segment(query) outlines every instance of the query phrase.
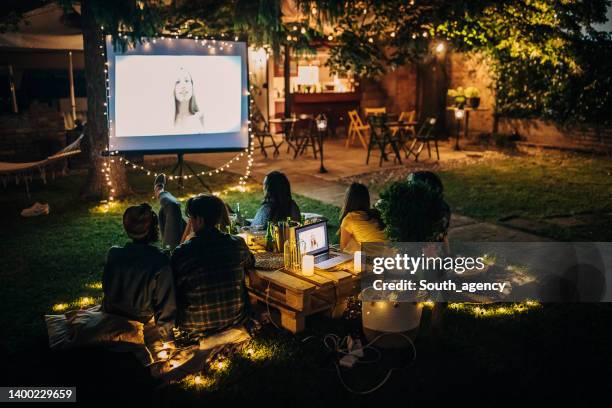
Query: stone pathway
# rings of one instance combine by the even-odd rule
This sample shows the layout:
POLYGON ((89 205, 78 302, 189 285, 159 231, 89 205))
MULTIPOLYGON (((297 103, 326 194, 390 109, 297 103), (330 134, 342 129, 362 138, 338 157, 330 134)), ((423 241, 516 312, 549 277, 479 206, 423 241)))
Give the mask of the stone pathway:
MULTIPOLYGON (((423 159, 416 163, 410 159, 401 166, 386 162, 382 169, 378 165, 378 157, 374 156, 369 165, 365 165, 365 151, 359 147, 345 148, 343 139, 331 141, 325 144, 326 153, 325 166, 329 172, 324 174, 318 173, 320 163, 310 155, 305 155, 295 159, 281 147, 281 155, 276 158, 264 158, 257 150, 251 176, 260 183, 266 174, 273 170, 283 171, 291 180, 292 192, 336 206, 341 206, 347 184, 352 179, 360 175, 373 172, 384 174, 399 171, 419 169, 426 167, 433 168, 466 164, 473 160, 493 159, 501 154, 493 151, 471 152, 466 150, 456 151, 444 142, 440 147, 441 162, 428 159, 423 154, 423 159)), ((479 221, 453 213, 449 235, 450 240, 477 242, 481 241, 496 242, 514 241, 519 242, 548 241, 548 239, 507 226, 479 221)), ((233 157, 236 153, 221 153, 219 154, 190 154, 185 159, 212 167, 218 167, 233 157)), ((237 166, 229 170, 241 174, 244 170, 244 166, 237 166)), ((375 195, 371 198, 373 202, 379 198, 375 195)))

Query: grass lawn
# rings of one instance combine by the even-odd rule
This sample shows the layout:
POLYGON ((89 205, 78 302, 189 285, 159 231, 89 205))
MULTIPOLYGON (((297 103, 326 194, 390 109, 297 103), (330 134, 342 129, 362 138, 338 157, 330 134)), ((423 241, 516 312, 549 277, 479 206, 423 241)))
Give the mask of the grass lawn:
MULTIPOLYGON (((321 344, 325 333, 359 333, 361 325, 358 309, 339 321, 315 316, 307 323, 308 331, 295 337, 268 325, 254 341, 255 356, 234 355, 230 358, 226 369, 211 373, 200 386, 184 383, 163 387, 151 378, 146 370, 128 355, 97 350, 77 350, 66 352, 49 352, 42 315, 55 309, 88 304, 101 296, 100 280, 106 251, 111 245, 125 242, 121 224, 121 215, 126 205, 152 200, 151 179, 138 174, 130 174, 130 182, 138 194, 106 212, 96 203, 79 201, 77 192, 84 179, 82 174, 52 181, 46 188, 34 191, 30 202, 21 188, 10 187, 1 197, 3 233, 0 237, 0 254, 2 261, 0 296, 3 306, 0 322, 4 360, 1 383, 5 385, 77 385, 81 402, 116 402, 118 398, 136 399, 146 406, 154 401, 157 406, 205 405, 236 400, 249 403, 273 401, 293 406, 363 404, 405 401, 429 402, 454 396, 465 401, 493 401, 502 395, 504 401, 524 400, 526 393, 537 391, 542 399, 582 398, 582 403, 597 396, 591 388, 603 383, 609 376, 595 374, 591 367, 612 367, 612 356, 609 352, 612 311, 607 305, 552 305, 526 309, 514 314, 475 315, 471 310, 448 310, 444 317, 444 335, 432 335, 425 324, 416 342, 419 357, 407 368, 396 371, 382 389, 367 398, 348 393, 340 384, 330 355, 321 344), (33 201, 49 202, 52 215, 28 219, 19 218, 19 211, 33 201)), ((353 388, 366 390, 384 377, 388 369, 405 367, 412 357, 410 351, 384 351, 378 364, 364 364, 346 373, 346 381, 353 388)), ((469 192, 459 211, 461 173, 444 173, 443 177, 448 190, 448 196, 456 211, 495 218, 494 206, 477 205, 477 192, 469 192)), ((260 187, 255 185, 249 193, 230 191, 221 195, 233 207, 239 202, 243 211, 252 217, 261 199, 260 187)), ((332 232, 337 228, 338 208, 301 197, 295 198, 303 211, 322 213, 332 221, 332 232)), ((236 182, 238 177, 223 173, 210 181, 214 191, 222 191, 236 182)), ((471 180, 482 180, 481 189, 495 179, 484 170, 473 170, 462 175, 471 180)), ((529 200, 527 191, 518 195, 527 201, 524 214, 534 214, 538 207, 529 200)), ((499 175, 520 184, 524 178, 509 175, 512 166, 509 162, 499 175)), ((194 181, 189 181, 185 195, 201 190, 194 181)), ((496 189, 501 195, 503 182, 498 179, 496 189)), ((509 206, 508 212, 523 206, 509 206)), ((568 209, 559 203, 560 212, 568 209)))
POLYGON ((612 241, 612 160, 608 157, 545 151, 542 155, 517 155, 505 159, 472 164, 439 172, 445 186, 445 195, 454 212, 481 220, 495 222, 518 217, 532 222, 534 233, 565 241, 579 240, 586 241, 612 241), (579 217, 580 221, 574 225, 550 222, 551 218, 563 218, 579 217))

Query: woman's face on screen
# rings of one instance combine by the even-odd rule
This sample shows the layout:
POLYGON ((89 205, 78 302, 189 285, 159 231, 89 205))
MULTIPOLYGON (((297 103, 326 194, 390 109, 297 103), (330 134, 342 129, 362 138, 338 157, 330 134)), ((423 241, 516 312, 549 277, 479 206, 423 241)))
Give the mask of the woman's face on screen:
POLYGON ((181 69, 178 76, 176 81, 175 86, 174 92, 176 100, 180 102, 186 102, 190 100, 193 94, 193 86, 191 77, 189 73, 183 69, 181 69))

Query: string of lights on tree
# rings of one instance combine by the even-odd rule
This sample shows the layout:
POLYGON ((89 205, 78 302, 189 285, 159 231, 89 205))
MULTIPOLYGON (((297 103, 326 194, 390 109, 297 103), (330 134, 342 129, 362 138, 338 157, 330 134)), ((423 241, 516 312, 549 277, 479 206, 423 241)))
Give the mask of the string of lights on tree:
MULTIPOLYGON (((254 102, 250 91, 246 91, 249 101, 248 137, 249 143, 247 148, 217 168, 204 170, 190 175, 169 175, 168 180, 186 180, 196 177, 206 176, 210 177, 225 172, 234 164, 240 161, 246 154, 247 161, 244 174, 239 177, 236 187, 239 191, 245 191, 247 181, 250 176, 253 163, 254 145, 254 136, 251 121, 254 108, 254 102)), ((110 144, 110 136, 113 124, 112 119, 108 119, 108 144, 104 155, 105 159, 101 171, 108 190, 107 206, 111 204, 114 200, 115 191, 112 180, 111 165, 117 160, 133 170, 140 171, 148 176, 157 177, 159 173, 144 166, 133 162, 119 155, 119 151, 113 150, 110 144)), ((215 53, 218 47, 220 51, 233 48, 233 43, 211 37, 203 38, 196 36, 186 35, 201 46, 208 48, 210 53, 215 53)), ((104 115, 108 117, 108 109, 111 97, 110 88, 110 80, 108 74, 108 62, 106 58, 104 45, 100 45, 101 55, 105 61, 104 73, 105 77, 106 99, 104 105, 106 109, 104 115)), ((173 36, 161 36, 159 41, 173 41, 173 36)), ((142 38, 142 43, 157 43, 158 39, 154 38, 150 40, 142 38)), ((102 42, 105 43, 104 27, 101 25, 102 42)), ((118 35, 126 41, 128 37, 126 33, 118 35)), ((270 51, 264 47, 267 57, 270 51)), ((174 34, 174 39, 182 38, 174 34)), ((238 41, 237 35, 234 41, 238 41)), ((250 90, 254 89, 251 84, 250 90)))

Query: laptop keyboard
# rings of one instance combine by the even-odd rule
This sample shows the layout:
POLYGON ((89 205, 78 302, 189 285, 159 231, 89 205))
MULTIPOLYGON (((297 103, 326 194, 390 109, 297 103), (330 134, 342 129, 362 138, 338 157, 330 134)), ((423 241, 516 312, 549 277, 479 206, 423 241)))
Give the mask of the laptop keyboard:
POLYGON ((318 263, 337 257, 337 255, 334 255, 329 253, 325 253, 320 255, 319 255, 314 258, 315 264, 318 263))

